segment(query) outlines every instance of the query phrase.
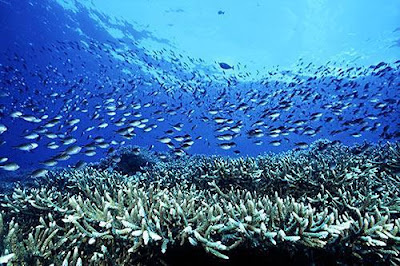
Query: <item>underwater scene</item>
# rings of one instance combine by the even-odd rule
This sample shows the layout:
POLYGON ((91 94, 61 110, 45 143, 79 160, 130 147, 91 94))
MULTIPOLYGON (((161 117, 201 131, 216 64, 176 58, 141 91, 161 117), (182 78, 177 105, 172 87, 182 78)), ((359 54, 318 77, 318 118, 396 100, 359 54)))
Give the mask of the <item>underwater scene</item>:
POLYGON ((179 0, 0 0, 0 265, 355 265, 400 265, 400 2, 396 0, 371 1, 367 0, 260 0, 256 1, 220 0, 185 1, 179 0))

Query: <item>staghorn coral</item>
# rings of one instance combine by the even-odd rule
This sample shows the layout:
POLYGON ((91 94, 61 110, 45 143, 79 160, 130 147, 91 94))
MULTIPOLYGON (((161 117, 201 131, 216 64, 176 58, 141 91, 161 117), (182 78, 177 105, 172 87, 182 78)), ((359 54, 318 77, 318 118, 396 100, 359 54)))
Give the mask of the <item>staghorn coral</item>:
POLYGON ((124 175, 116 171, 107 171, 91 168, 54 173, 39 181, 36 188, 15 188, 13 193, 1 198, 2 251, 9 264, 103 265, 147 264, 151 261, 162 260, 169 250, 179 247, 200 248, 222 260, 228 259, 237 250, 247 248, 267 251, 277 249, 292 255, 302 253, 310 255, 320 253, 330 254, 343 263, 400 263, 400 222, 399 177, 393 167, 380 163, 383 159, 393 164, 398 158, 399 144, 388 144, 368 148, 356 154, 343 145, 323 142, 315 143, 309 151, 290 152, 277 156, 268 155, 255 158, 230 159, 218 157, 193 156, 176 160, 160 161, 133 176, 124 175), (385 154, 384 158, 376 154, 385 154))

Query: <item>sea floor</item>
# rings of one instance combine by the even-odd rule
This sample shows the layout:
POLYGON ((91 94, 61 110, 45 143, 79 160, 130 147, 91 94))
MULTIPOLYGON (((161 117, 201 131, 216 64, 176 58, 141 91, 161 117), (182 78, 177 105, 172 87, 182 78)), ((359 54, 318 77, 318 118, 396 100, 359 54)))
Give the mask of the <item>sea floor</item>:
POLYGON ((84 165, 79 169, 67 169, 51 171, 44 177, 33 180, 21 180, 4 190, 0 198, 0 262, 12 265, 185 265, 201 262, 210 265, 238 265, 244 262, 254 265, 277 264, 291 265, 382 264, 398 265, 400 261, 400 143, 388 143, 380 145, 364 144, 350 147, 323 140, 313 143, 309 149, 254 157, 234 158, 214 156, 186 156, 178 158, 171 155, 146 152, 139 155, 131 155, 129 147, 95 164, 84 165))

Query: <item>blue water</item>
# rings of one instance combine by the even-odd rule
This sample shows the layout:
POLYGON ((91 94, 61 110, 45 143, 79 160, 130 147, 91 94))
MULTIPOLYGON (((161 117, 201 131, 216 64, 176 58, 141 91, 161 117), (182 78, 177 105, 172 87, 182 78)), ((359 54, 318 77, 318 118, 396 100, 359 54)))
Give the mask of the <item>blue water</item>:
MULTIPOLYGON (((8 129, 1 136, 0 157, 8 158, 2 165, 15 162, 20 168, 15 173, 42 168, 51 169, 73 165, 80 161, 95 162, 106 156, 110 148, 117 149, 130 145, 162 152, 170 152, 177 156, 184 154, 215 154, 227 156, 254 156, 269 152, 278 153, 284 151, 304 148, 321 138, 350 145, 366 142, 375 143, 394 142, 400 139, 399 103, 400 4, 396 1, 387 1, 379 5, 373 1, 360 1, 312 4, 305 1, 288 1, 272 3, 208 2, 156 1, 114 1, 108 6, 100 1, 20 1, 0 0, 0 76, 0 123, 8 129), (43 162, 61 154, 74 144, 81 150, 66 160, 57 160, 57 166, 44 166, 43 162), (129 127, 129 122, 141 119, 144 128, 131 127, 135 135, 125 139, 117 130, 129 127), (15 147, 26 143, 35 143, 39 146, 29 152, 15 147), (68 136, 77 139, 75 143, 64 146, 63 142, 68 136), (53 128, 44 126, 57 116, 59 121, 53 128), (30 141, 22 136, 37 132, 38 138, 30 141), (92 143, 96 153, 93 157, 85 154, 92 143), (173 138, 186 135, 187 147, 182 147, 183 142, 173 138), (170 148, 159 139, 164 137, 172 138, 170 148), (22 118, 30 114, 40 120, 29 122, 22 118), (219 140, 218 135, 231 134, 232 140, 219 140), (54 149, 47 147, 52 142, 60 147, 54 149), (80 119, 75 125, 67 122, 74 119, 80 119), (183 123, 180 131, 172 126, 183 123), (240 132, 232 131, 234 126, 240 126, 240 132), (54 140, 48 137, 49 132, 55 134, 54 140), (15 117, 11 116, 16 111, 23 113, 15 117), (96 144, 95 137, 105 138, 96 144), (225 70, 217 63, 226 63, 225 70)), ((9 171, 0 170, 5 176, 9 171)))

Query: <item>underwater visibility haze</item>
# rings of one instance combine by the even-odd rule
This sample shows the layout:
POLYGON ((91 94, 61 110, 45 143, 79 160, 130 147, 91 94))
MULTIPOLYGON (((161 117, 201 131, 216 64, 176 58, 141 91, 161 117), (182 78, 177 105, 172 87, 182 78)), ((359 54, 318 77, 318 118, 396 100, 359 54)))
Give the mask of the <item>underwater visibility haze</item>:
POLYGON ((191 260, 210 265, 269 264, 298 265, 375 264, 400 265, 400 4, 397 0, 369 1, 354 0, 246 1, 117 0, 113 1, 55 0, 0 0, 0 264, 13 265, 186 265, 191 260))

